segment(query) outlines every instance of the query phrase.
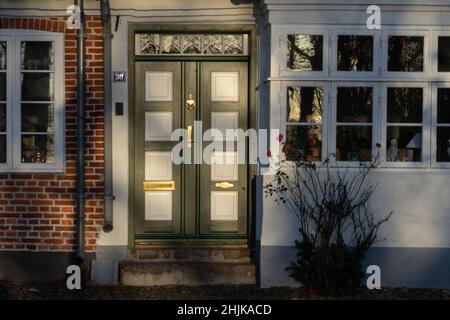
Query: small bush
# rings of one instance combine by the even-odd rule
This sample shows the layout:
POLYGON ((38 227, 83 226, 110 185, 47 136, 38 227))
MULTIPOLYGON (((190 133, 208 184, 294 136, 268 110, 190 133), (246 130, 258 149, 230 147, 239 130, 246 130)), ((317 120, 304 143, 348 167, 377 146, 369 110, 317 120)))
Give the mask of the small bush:
POLYGON ((338 167, 336 162, 332 164, 331 157, 318 165, 312 162, 304 161, 287 162, 282 154, 279 168, 276 172, 273 181, 265 186, 265 197, 274 197, 277 203, 288 207, 291 212, 298 218, 300 238, 296 242, 297 258, 288 269, 290 276, 307 288, 311 289, 320 294, 332 294, 337 295, 344 294, 359 287, 364 274, 362 268, 362 262, 367 251, 377 239, 377 234, 381 225, 390 219, 392 212, 380 219, 376 219, 373 212, 370 208, 369 204, 376 185, 371 179, 372 173, 378 166, 378 157, 367 163, 361 162, 357 170, 349 170, 338 167))

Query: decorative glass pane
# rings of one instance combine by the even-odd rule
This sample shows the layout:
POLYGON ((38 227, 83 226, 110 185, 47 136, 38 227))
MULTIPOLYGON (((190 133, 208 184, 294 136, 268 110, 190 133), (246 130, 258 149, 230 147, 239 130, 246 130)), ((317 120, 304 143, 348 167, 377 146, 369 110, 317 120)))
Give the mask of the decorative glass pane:
POLYGON ((0 72, 0 101, 6 101, 7 98, 6 93, 6 73, 4 72, 0 72))
POLYGON ((373 71, 373 36, 338 36, 338 50, 337 71, 373 71))
POLYGON ((54 43, 45 41, 27 41, 25 42, 21 42, 21 68, 24 70, 54 70, 54 43))
POLYGON ((22 145, 22 163, 54 163, 55 150, 54 149, 54 139, 53 135, 22 135, 21 143, 22 145))
POLYGON ((158 34, 137 34, 135 38, 138 44, 138 53, 141 54, 158 54, 160 50, 160 35, 158 34))
POLYGON ((387 123, 422 123, 423 94, 423 88, 388 88, 387 105, 387 123))
POLYGON ((336 161, 370 161, 372 158, 372 126, 337 126, 336 154, 336 161))
POLYGON ((5 41, 0 41, 0 70, 4 70, 6 69, 7 53, 7 46, 5 41))
POLYGON ((6 122, 7 111, 6 108, 6 104, 0 104, 0 132, 6 132, 7 125, 6 122))
POLYGON ((8 136, 4 135, 0 135, 0 163, 5 163, 6 161, 6 149, 7 145, 6 138, 8 136))
POLYGON ((408 71, 419 72, 423 71, 424 57, 424 37, 408 36, 390 36, 388 42, 388 71, 408 71))
POLYGON ((300 122, 321 123, 323 115, 323 88, 319 87, 288 87, 288 89, 287 122, 300 122))
POLYGON ((372 87, 338 87, 337 92, 337 122, 372 123, 372 87))
POLYGON ((54 126, 54 118, 53 105, 43 104, 22 104, 21 117, 21 132, 53 132, 54 126))
POLYGON ((438 88, 437 115, 437 123, 441 123, 450 124, 450 88, 438 88))
POLYGON ((289 70, 302 71, 322 71, 323 55, 323 35, 288 35, 288 59, 287 66, 289 70))
POLYGON ((387 147, 386 156, 386 161, 401 161, 416 162, 421 161, 422 151, 422 127, 416 126, 413 127, 409 126, 387 126, 387 139, 386 143, 387 147))
POLYGON ((438 163, 439 162, 450 162, 450 127, 438 127, 437 130, 437 154, 436 154, 438 163))
POLYGON ((217 54, 221 54, 222 52, 222 35, 216 34, 211 34, 209 35, 203 35, 203 53, 212 55, 217 54))
POLYGON ((54 97, 54 77, 53 73, 22 73, 21 82, 22 101, 53 101, 54 97))
POLYGON ((182 35, 182 53, 185 54, 201 54, 202 52, 202 46, 201 35, 197 34, 184 34, 186 35, 182 35))
POLYGON ((438 37, 438 72, 450 72, 450 37, 438 37))
POLYGON ((307 161, 321 161, 322 139, 322 127, 317 125, 306 126, 300 125, 290 126, 289 124, 286 129, 287 136, 285 145, 283 151, 286 155, 287 160, 292 161, 298 160, 307 161))
POLYGON ((181 52, 181 44, 180 35, 164 35, 163 34, 162 39, 161 53, 166 54, 176 54, 181 52))
POLYGON ((233 35, 224 35, 223 38, 223 54, 230 55, 234 55, 243 54, 243 36, 241 35, 235 35, 231 34, 233 35))

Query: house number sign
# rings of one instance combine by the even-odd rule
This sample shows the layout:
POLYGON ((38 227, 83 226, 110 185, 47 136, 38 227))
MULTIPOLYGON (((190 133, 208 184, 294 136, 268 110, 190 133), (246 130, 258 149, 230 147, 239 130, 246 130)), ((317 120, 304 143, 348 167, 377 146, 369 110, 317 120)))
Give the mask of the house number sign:
POLYGON ((122 71, 114 71, 113 74, 113 82, 126 82, 126 72, 122 71))

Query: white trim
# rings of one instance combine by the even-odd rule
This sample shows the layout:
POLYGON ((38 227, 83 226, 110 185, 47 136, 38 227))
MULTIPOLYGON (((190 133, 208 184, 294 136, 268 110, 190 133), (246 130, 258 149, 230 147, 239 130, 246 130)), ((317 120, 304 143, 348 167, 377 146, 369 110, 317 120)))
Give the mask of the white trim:
POLYGON ((63 35, 49 32, 44 32, 32 30, 13 30, 5 29, 1 31, 7 34, 10 40, 9 51, 8 67, 14 74, 13 81, 8 81, 10 96, 12 99, 7 101, 10 106, 10 117, 8 123, 12 138, 9 144, 10 148, 8 156, 9 161, 8 166, 0 166, 0 172, 63 172, 65 160, 64 148, 65 138, 64 90, 64 78, 63 35), (54 138, 55 156, 54 163, 50 164, 44 164, 21 163, 21 82, 20 53, 21 55, 20 45, 21 41, 53 41, 55 45, 55 55, 54 60, 55 66, 53 71, 54 75, 54 115, 54 131, 52 134, 54 138))
POLYGON ((280 131, 287 140, 287 125, 298 126, 305 126, 305 123, 287 122, 287 106, 288 102, 287 89, 289 87, 319 87, 323 88, 323 108, 322 123, 316 125, 322 126, 322 140, 321 161, 324 161, 329 155, 330 150, 329 143, 330 139, 329 130, 330 106, 329 96, 330 94, 330 89, 329 82, 321 81, 291 81, 287 82, 283 82, 281 88, 280 101, 281 113, 280 111, 281 119, 281 129, 280 131))
MULTIPOLYGON (((381 108, 382 112, 381 129, 381 141, 382 147, 380 151, 382 163, 381 167, 391 167, 395 168, 399 167, 418 168, 428 168, 430 160, 430 114, 431 110, 430 95, 430 86, 429 82, 413 82, 415 83, 407 82, 391 82, 387 83, 383 83, 381 89, 382 101, 381 108), (423 88, 422 125, 418 124, 414 126, 422 126, 422 161, 418 162, 396 162, 386 161, 387 133, 387 88, 423 88)), ((411 124, 406 123, 400 125, 407 126, 411 124)))
POLYGON ((272 39, 278 46, 279 76, 292 77, 298 77, 299 79, 312 81, 320 77, 325 77, 329 75, 329 51, 330 33, 329 29, 304 29, 293 26, 281 26, 279 29, 279 34, 275 33, 272 39), (288 44, 287 36, 292 34, 301 35, 323 35, 322 62, 322 71, 292 71, 287 68, 288 44), (275 42, 276 38, 279 40, 275 42))
MULTIPOLYGON (((380 108, 379 104, 380 84, 377 82, 350 82, 334 82, 331 84, 330 115, 330 137, 329 144, 331 153, 336 154, 337 126, 337 87, 368 87, 372 88, 372 121, 367 123, 357 122, 359 123, 340 123, 341 126, 372 126, 372 135, 371 150, 372 158, 376 156, 377 149, 376 144, 380 142, 380 129, 379 125, 380 121, 380 108)), ((343 164, 347 167, 360 167, 360 161, 344 161, 336 161, 340 164, 343 164)))
POLYGON ((362 79, 367 82, 368 78, 372 79, 378 76, 380 71, 381 61, 381 43, 380 45, 381 37, 380 32, 375 30, 359 29, 338 29, 333 31, 331 37, 331 51, 330 53, 331 57, 330 61, 331 65, 331 71, 330 75, 335 76, 339 78, 356 79, 362 79), (338 71, 337 68, 338 46, 338 37, 342 35, 343 36, 373 36, 373 67, 372 71, 338 71))
MULTIPOLYGON (((437 162, 437 130, 438 124, 437 126, 438 102, 438 97, 437 92, 439 88, 450 88, 450 83, 433 83, 431 90, 432 108, 431 110, 432 114, 431 119, 432 117, 431 124, 431 143, 430 147, 431 161, 431 168, 450 168, 450 162, 437 162)), ((450 127, 450 122, 449 125, 450 127)))
POLYGON ((425 80, 430 77, 430 66, 431 62, 430 51, 430 34, 429 30, 420 29, 416 30, 403 30, 393 29, 395 30, 384 29, 382 37, 381 69, 381 75, 386 78, 389 79, 395 78, 403 81, 411 79, 416 79, 425 80), (415 37, 419 36, 424 38, 423 66, 423 72, 402 72, 388 71, 388 38, 391 36, 404 36, 415 37))

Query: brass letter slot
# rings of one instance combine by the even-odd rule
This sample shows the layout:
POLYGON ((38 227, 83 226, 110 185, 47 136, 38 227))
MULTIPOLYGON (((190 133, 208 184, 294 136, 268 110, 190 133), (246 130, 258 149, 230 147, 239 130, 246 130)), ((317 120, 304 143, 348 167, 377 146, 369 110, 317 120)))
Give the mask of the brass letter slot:
POLYGON ((144 181, 143 185, 144 191, 166 191, 175 190, 175 181, 144 181))
POLYGON ((219 182, 221 183, 217 183, 214 185, 218 188, 225 189, 232 188, 234 185, 232 183, 226 182, 219 182))

